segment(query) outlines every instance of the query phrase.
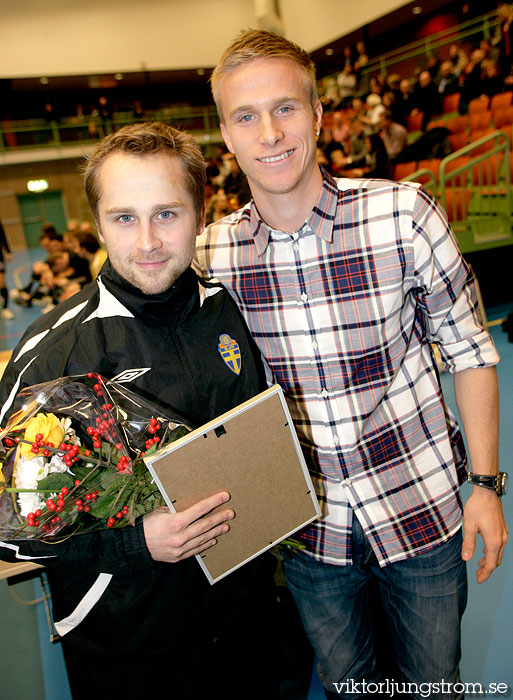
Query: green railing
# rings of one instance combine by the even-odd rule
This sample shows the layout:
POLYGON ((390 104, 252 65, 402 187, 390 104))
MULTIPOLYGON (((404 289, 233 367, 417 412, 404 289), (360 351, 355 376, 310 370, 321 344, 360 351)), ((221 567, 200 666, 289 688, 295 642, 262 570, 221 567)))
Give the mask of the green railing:
POLYGON ((467 40, 475 40, 482 35, 486 39, 491 39, 495 29, 499 23, 496 12, 494 11, 455 26, 446 29, 383 54, 369 61, 364 73, 374 73, 378 71, 385 75, 390 72, 391 67, 420 56, 427 58, 437 54, 440 50, 455 42, 461 43, 467 40))
POLYGON ((461 250, 465 253, 513 244, 512 220, 513 204, 511 185, 511 146, 507 135, 501 131, 495 131, 469 144, 441 160, 439 166, 438 177, 431 171, 425 168, 419 169, 405 177, 405 181, 421 182, 426 189, 438 199, 447 213, 453 229, 458 239, 461 250))
MULTIPOLYGON (((41 119, 18 121, 0 121, 0 152, 22 149, 44 148, 81 143, 92 143, 107 134, 123 126, 141 121, 140 117, 135 119, 131 112, 117 113, 110 119, 102 119, 96 116, 67 117, 57 121, 48 121, 41 119)), ((144 121, 161 121, 186 130, 204 140, 220 140, 218 118, 214 105, 202 107, 164 107, 157 110, 144 112, 144 121)))
MULTIPOLYGON (((461 44, 467 41, 476 42, 480 38, 491 39, 499 23, 497 13, 493 11, 418 40, 384 53, 377 57, 370 59, 368 64, 362 70, 362 76, 368 76, 379 72, 384 76, 399 69, 402 64, 406 65, 413 60, 421 58, 424 63, 429 58, 438 53, 450 44, 457 42, 461 44)), ((338 72, 320 79, 319 84, 321 90, 330 81, 336 80, 338 72)))

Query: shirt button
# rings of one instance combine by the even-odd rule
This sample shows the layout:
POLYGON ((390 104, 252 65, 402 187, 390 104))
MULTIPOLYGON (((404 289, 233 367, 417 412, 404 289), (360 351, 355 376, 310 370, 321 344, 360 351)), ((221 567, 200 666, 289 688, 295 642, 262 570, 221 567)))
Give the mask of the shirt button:
POLYGON ((329 391, 328 393, 327 389, 323 389, 321 393, 322 398, 323 397, 327 397, 329 395, 329 391))
POLYGON ((293 249, 294 251, 298 251, 299 249, 299 245, 298 243, 294 243, 293 245, 293 249))
POLYGON ((332 435, 334 444, 336 445, 340 442, 339 438, 337 434, 334 434, 332 435))
POLYGON ((304 303, 305 302, 308 300, 308 295, 306 293, 302 293, 301 295, 301 299, 304 303))
POLYGON ((317 349, 318 347, 318 343, 314 340, 312 343, 312 347, 313 349, 317 349))

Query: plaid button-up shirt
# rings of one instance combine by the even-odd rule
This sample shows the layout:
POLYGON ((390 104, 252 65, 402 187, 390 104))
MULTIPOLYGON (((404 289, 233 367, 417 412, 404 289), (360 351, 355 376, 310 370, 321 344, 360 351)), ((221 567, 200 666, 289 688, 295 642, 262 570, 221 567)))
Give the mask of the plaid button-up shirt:
POLYGON ((463 512, 458 488, 466 476, 466 459, 460 430, 443 399, 430 343, 438 345, 447 371, 494 365, 500 360, 489 336, 479 324, 474 283, 444 215, 432 198, 416 185, 374 180, 335 180, 325 175, 320 198, 303 226, 293 234, 272 230, 262 221, 253 202, 212 226, 198 239, 197 258, 202 273, 220 280, 235 298, 275 379, 283 388, 325 516, 300 534, 308 555, 331 564, 351 564, 351 520, 355 512, 381 565, 410 557, 447 540, 461 525, 463 512))

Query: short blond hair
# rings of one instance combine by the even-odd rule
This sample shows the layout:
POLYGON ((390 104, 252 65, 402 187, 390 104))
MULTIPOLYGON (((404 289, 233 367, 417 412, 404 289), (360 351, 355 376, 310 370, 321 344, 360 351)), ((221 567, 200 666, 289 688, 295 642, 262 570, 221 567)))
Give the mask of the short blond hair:
POLYGON ((147 122, 124 127, 100 141, 89 156, 83 169, 84 173, 86 195, 95 219, 98 219, 98 202, 101 196, 99 177, 100 166, 112 154, 118 152, 137 156, 158 155, 162 154, 177 158, 183 165, 186 176, 186 185, 193 200, 197 223, 201 221, 205 201, 206 163, 200 148, 191 135, 159 122, 147 122))
POLYGON ((310 101, 313 109, 318 99, 316 81, 316 72, 315 65, 310 55, 296 44, 277 34, 267 31, 250 29, 241 32, 227 48, 222 55, 210 78, 212 93, 221 121, 223 120, 222 110, 219 98, 219 88, 222 78, 232 70, 253 60, 263 58, 288 58, 298 65, 304 72, 310 101))

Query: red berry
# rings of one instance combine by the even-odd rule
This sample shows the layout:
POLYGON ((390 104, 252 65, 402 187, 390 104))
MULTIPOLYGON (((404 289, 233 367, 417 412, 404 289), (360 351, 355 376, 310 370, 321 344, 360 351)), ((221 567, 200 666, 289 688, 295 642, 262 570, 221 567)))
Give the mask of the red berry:
POLYGON ((116 518, 119 519, 121 519, 123 516, 122 512, 117 512, 116 514, 116 518))
POLYGON ((148 431, 150 434, 154 434, 157 430, 157 429, 155 425, 151 425, 148 427, 148 431))
POLYGON ((87 449, 85 451, 85 455, 87 456, 91 456, 91 450, 87 449))
POLYGON ((77 479, 76 481, 75 479, 74 485, 76 486, 80 485, 81 481, 77 479))
POLYGON ((27 520, 29 519, 34 520, 35 518, 35 513, 33 512, 31 512, 26 516, 27 520))
POLYGON ((75 501, 75 505, 78 506, 79 506, 83 505, 83 501, 82 499, 78 499, 75 501))
POLYGON ((152 417, 149 424, 153 426, 157 424, 158 422, 156 418, 154 417, 152 417))
POLYGON ((65 486, 61 488, 61 492, 63 495, 67 495, 69 493, 69 489, 65 486))
POLYGON ((96 439, 93 443, 93 447, 96 449, 102 448, 101 447, 101 442, 97 440, 96 439))
POLYGON ((49 450, 48 449, 44 449, 43 452, 43 456, 47 457, 51 454, 49 450))
POLYGON ((115 446, 117 450, 121 450, 123 447, 122 443, 119 442, 118 444, 117 442, 115 446))
POLYGON ((38 518, 42 515, 42 511, 39 509, 37 509, 34 514, 36 518, 38 518))
POLYGON ((38 433, 37 435, 36 433, 35 440, 38 441, 42 441, 44 439, 44 435, 42 433, 38 433))
POLYGON ((89 505, 85 505, 84 507, 83 505, 83 509, 85 512, 89 512, 91 509, 89 505))

